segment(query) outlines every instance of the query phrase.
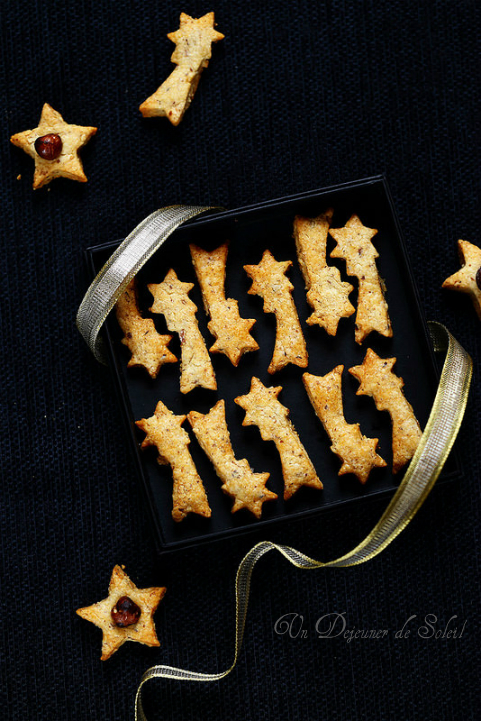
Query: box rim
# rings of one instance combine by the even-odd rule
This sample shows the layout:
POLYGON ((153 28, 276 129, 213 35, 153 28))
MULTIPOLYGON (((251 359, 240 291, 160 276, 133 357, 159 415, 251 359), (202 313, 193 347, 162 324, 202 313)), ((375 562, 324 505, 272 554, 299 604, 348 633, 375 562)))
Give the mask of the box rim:
MULTIPOLYGON (((121 408, 121 413, 130 441, 129 446, 144 495, 144 505, 148 505, 148 514, 155 533, 152 533, 158 554, 171 553, 193 547, 221 541, 260 531, 286 521, 294 522, 323 513, 337 511, 342 502, 298 511, 288 516, 265 519, 258 525, 248 525, 214 532, 176 541, 167 541, 162 527, 154 512, 151 491, 143 470, 139 454, 135 451, 137 439, 127 414, 127 410, 130 400, 121 375, 117 357, 113 351, 113 344, 107 323, 101 331, 105 338, 109 365, 116 378, 117 398, 121 408)), ((255 203, 237 208, 209 212, 185 222, 181 227, 198 227, 227 219, 237 218, 253 212, 258 212, 296 201, 319 197, 344 190, 353 190, 379 184, 384 191, 399 242, 402 260, 408 276, 408 285, 417 310, 417 315, 421 325, 426 345, 429 349, 430 361, 435 378, 439 380, 439 370, 431 340, 426 319, 407 252, 405 241, 386 176, 381 174, 364 178, 255 203)), ((94 261, 94 254, 116 247, 123 241, 119 239, 87 247, 84 252, 90 274, 94 277, 97 273, 94 261)), ((365 496, 360 496, 350 501, 375 501, 382 497, 390 498, 396 491, 397 485, 391 489, 381 488, 365 496)), ((437 483, 453 481, 463 475, 456 450, 452 449, 451 454, 455 466, 448 475, 440 478, 437 483)))

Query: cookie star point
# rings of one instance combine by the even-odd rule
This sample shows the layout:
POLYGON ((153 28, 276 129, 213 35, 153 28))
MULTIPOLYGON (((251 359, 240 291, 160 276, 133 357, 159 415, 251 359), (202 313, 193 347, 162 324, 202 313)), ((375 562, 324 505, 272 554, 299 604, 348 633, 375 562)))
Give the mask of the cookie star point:
POLYGON ((195 28, 198 32, 202 32, 204 38, 209 42, 216 42, 223 39, 226 36, 214 29, 215 19, 215 13, 212 11, 197 19, 183 12, 181 13, 180 18, 179 29, 167 34, 168 39, 177 44, 183 41, 186 31, 191 31, 195 28))
POLYGON ((166 591, 166 587, 154 587, 139 589, 131 580, 125 571, 123 566, 115 565, 110 580, 108 596, 100 602, 75 610, 78 615, 101 629, 103 634, 101 660, 107 660, 128 640, 135 641, 152 647, 160 645, 153 620, 153 615, 166 591))
POLYGON ((458 240, 458 248, 460 259, 462 265, 461 269, 449 277, 443 282, 442 287, 456 291, 465 293, 470 296, 476 311, 481 320, 481 248, 465 240, 458 240))
POLYGON ((251 380, 251 384, 249 392, 243 396, 239 396, 234 399, 235 403, 245 410, 246 414, 242 424, 245 426, 250 425, 256 425, 255 418, 257 411, 257 407, 253 409, 251 407, 253 398, 259 407, 264 408, 272 401, 276 401, 279 395, 282 390, 282 386, 265 386, 259 378, 253 376, 251 380))
MULTIPOLYGON (((357 395, 365 395, 369 385, 373 382, 373 378, 380 377, 393 372, 393 368, 397 360, 395 357, 387 358, 382 358, 370 348, 368 348, 362 364, 350 368, 349 371, 360 383, 359 387, 356 392, 357 395)), ((401 378, 396 378, 397 384, 401 387, 405 384, 401 378)))
POLYGON ((42 109, 38 126, 33 129, 20 132, 11 136, 10 141, 33 158, 35 162, 33 185, 34 190, 46 185, 56 178, 63 177, 80 182, 88 182, 78 152, 90 139, 97 131, 97 127, 82 126, 66 123, 60 113, 46 102, 42 109))

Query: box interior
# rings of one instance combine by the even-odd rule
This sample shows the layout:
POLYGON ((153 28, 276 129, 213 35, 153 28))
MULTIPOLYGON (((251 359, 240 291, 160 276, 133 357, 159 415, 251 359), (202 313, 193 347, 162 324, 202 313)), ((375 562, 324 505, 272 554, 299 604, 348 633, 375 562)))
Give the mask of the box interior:
MULTIPOLYGON (((179 363, 164 365, 154 381, 142 368, 126 368, 130 353, 121 342, 122 333, 112 312, 106 322, 105 334, 108 350, 138 472, 160 550, 169 550, 296 518, 380 494, 392 494, 406 470, 392 476, 391 424, 388 412, 377 412, 373 399, 355 394, 359 383, 346 369, 361 363, 369 346, 383 357, 397 357, 394 372, 405 380, 404 391, 423 428, 427 421, 437 386, 437 369, 386 181, 378 177, 241 209, 203 216, 179 228, 137 274, 141 313, 154 319, 158 332, 168 333, 163 316, 149 312, 153 300, 146 283, 160 283, 172 267, 181 280, 196 283, 189 296, 198 307, 197 319, 208 348, 215 342, 207 328, 207 318, 189 251, 189 242, 210 250, 229 240, 225 288, 227 296, 238 300, 241 317, 257 319, 252 331, 261 349, 244 355, 236 369, 224 355, 211 354, 218 385, 217 392, 198 388, 183 396, 179 390, 179 363), (332 206, 334 211, 331 227, 342 227, 352 214, 357 214, 365 225, 379 230, 372 240, 379 253, 376 266, 387 287, 386 294, 394 335, 389 339, 372 332, 360 346, 354 342, 355 315, 341 319, 336 337, 329 336, 323 328, 305 324, 312 311, 307 302, 304 283, 296 257, 292 226, 295 214, 314 217, 332 206), (206 414, 221 397, 225 400, 227 422, 236 458, 247 458, 254 471, 271 473, 267 486, 278 494, 278 499, 264 504, 260 521, 246 510, 231 514, 232 499, 223 493, 213 467, 200 448, 186 419, 184 426, 191 438, 190 451, 207 492, 212 511, 210 520, 192 515, 177 524, 172 518, 172 476, 170 467, 157 464, 155 448, 139 450, 144 435, 133 422, 151 416, 159 399, 178 415, 194 410, 206 414), (233 402, 236 396, 248 393, 252 376, 257 376, 266 385, 283 386, 279 399, 290 411, 290 417, 325 487, 322 491, 302 487, 289 501, 284 501, 280 459, 273 442, 263 442, 257 426, 242 427, 245 412, 233 402), (363 435, 379 438, 378 452, 388 463, 386 468, 375 468, 364 486, 352 475, 337 476, 341 463, 330 450, 330 442, 308 399, 301 378, 304 371, 323 376, 337 365, 343 363, 343 399, 345 419, 350 423, 359 422, 363 435), (267 372, 275 340, 275 316, 263 312, 263 299, 246 293, 252 284, 242 265, 259 263, 265 249, 269 249, 277 260, 293 260, 288 276, 294 286, 293 295, 309 352, 309 366, 305 369, 291 365, 271 376, 267 372)), ((98 272, 120 241, 87 249, 91 273, 98 272)), ((345 262, 328 258, 328 263, 338 267, 342 278, 356 287, 349 299, 357 306, 357 280, 346 275, 345 262)), ((441 476, 446 480, 459 476, 459 462, 451 455, 441 476)), ((170 349, 180 359, 179 337, 174 334, 170 349)), ((328 237, 328 256, 336 242, 328 237)))

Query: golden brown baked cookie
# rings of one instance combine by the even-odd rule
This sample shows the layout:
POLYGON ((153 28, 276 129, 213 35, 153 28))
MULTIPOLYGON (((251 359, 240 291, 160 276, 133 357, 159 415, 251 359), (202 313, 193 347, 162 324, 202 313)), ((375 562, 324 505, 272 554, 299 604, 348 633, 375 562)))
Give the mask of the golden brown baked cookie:
POLYGON ((333 212, 332 208, 315 218, 296 216, 294 222, 294 235, 299 263, 304 279, 307 292, 307 301, 314 311, 306 321, 308 325, 316 324, 324 328, 330 336, 336 335, 340 319, 351 316, 355 310, 348 297, 354 287, 349 283, 342 281, 340 273, 336 267, 328 265, 326 261, 326 245, 329 227, 333 212))
POLYGON ((148 288, 154 298, 154 302, 150 310, 155 313, 160 313, 164 315, 168 329, 179 334, 181 346, 181 366, 180 389, 184 395, 199 386, 213 390, 217 390, 217 385, 214 371, 210 357, 203 338, 199 329, 196 317, 197 307, 188 295, 194 284, 180 281, 172 268, 166 275, 164 281, 160 284, 149 284, 148 288))
POLYGON ((368 348, 362 365, 353 367, 348 370, 360 383, 357 394, 371 396, 374 400, 378 411, 386 410, 391 414, 392 426, 393 473, 397 473, 413 456, 421 438, 422 432, 412 407, 405 397, 402 389, 404 385, 403 379, 395 375, 392 370, 397 358, 380 358, 372 349, 368 348))
POLYGON ((332 442, 331 449, 343 463, 337 475, 354 474, 362 484, 366 483, 371 471, 375 467, 383 467, 388 464, 376 453, 378 438, 367 438, 361 433, 359 423, 351 424, 346 422, 343 411, 342 390, 342 373, 344 369, 344 365, 338 365, 329 373, 323 376, 317 376, 307 373, 303 373, 303 381, 310 401, 318 417, 332 442))
POLYGON ((234 402, 247 411, 243 422, 244 426, 255 425, 259 428, 262 439, 274 441, 281 460, 285 487, 284 498, 288 499, 303 486, 308 486, 319 489, 324 488, 318 477, 314 467, 289 417, 289 410, 276 399, 283 387, 265 387, 258 378, 252 377, 250 392, 246 395, 235 398, 234 402))
POLYGON ((223 39, 224 35, 214 29, 214 12, 210 12, 198 19, 192 17, 182 12, 180 16, 180 26, 178 30, 167 35, 170 40, 175 43, 176 48, 170 59, 177 66, 155 93, 149 97, 138 107, 144 117, 166 116, 175 127, 180 123, 195 94, 203 69, 207 67, 212 53, 212 43, 223 39))
POLYGON ((77 609, 76 613, 83 618, 93 623, 101 629, 103 634, 101 660, 107 660, 127 641, 135 641, 153 647, 161 646, 156 633, 153 616, 166 591, 166 587, 155 587, 140 589, 132 582, 122 566, 116 565, 113 570, 109 586, 109 594, 107 598, 90 606, 77 609))
POLYGON ((175 415, 159 400, 152 418, 137 420, 136 424, 146 435, 141 447, 145 448, 153 445, 157 448, 159 455, 157 460, 159 464, 164 465, 170 464, 173 475, 173 505, 172 516, 175 522, 182 521, 188 514, 192 513, 207 517, 211 517, 211 511, 204 487, 188 448, 190 441, 188 433, 181 427, 187 416, 183 415, 175 415))
POLYGON ((359 282, 355 337, 356 342, 361 344, 368 334, 375 331, 386 337, 392 337, 393 333, 388 312, 388 306, 384 296, 382 284, 376 265, 376 258, 380 256, 370 239, 379 231, 364 226, 357 215, 352 215, 343 228, 329 229, 329 233, 337 242, 336 248, 331 252, 330 257, 335 258, 340 258, 346 261, 346 268, 348 275, 357 277, 359 282))
POLYGON ((189 413, 188 418, 198 442, 214 466, 216 472, 222 483, 222 490, 233 499, 232 514, 245 507, 259 519, 261 516, 263 503, 277 498, 277 494, 266 488, 266 483, 269 478, 270 473, 254 473, 246 459, 237 460, 234 455, 225 416, 225 405, 224 400, 220 400, 206 415, 193 411, 189 413))
POLYGON ((189 245, 193 264, 201 290, 206 312, 211 318, 208 324, 209 331, 217 339, 210 349, 210 353, 224 353, 236 368, 242 356, 246 352, 258 350, 259 346, 249 332, 255 323, 256 319, 244 319, 240 317, 237 300, 225 298, 225 281, 228 246, 227 242, 210 252, 206 251, 195 245, 189 245))
POLYGON ((164 364, 177 362, 176 356, 169 351, 168 345, 172 338, 172 335, 162 335, 157 332, 152 319, 142 317, 139 310, 136 283, 134 278, 116 303, 116 317, 124 335, 121 342, 127 346, 132 354, 127 367, 144 367, 152 378, 156 378, 160 369, 164 364))
POLYGON ((97 127, 79 126, 66 123, 60 114, 45 102, 38 127, 32 130, 28 130, 12 135, 10 141, 15 145, 21 148, 35 160, 35 167, 33 185, 33 189, 37 189, 49 183, 55 178, 62 177, 81 182, 88 182, 78 153, 79 149, 86 144, 97 131, 97 127))
POLYGON ((252 295, 258 295, 264 299, 264 313, 274 313, 276 318, 276 340, 272 359, 268 368, 268 373, 273 374, 290 363, 305 368, 308 363, 308 354, 292 293, 294 287, 285 274, 292 265, 292 260, 277 262, 269 250, 265 250, 261 262, 256 265, 245 265, 244 269, 253 281, 248 293, 252 295))
POLYGON ((459 271, 449 277, 443 282, 442 287, 468 294, 471 298, 475 309, 481 320, 481 248, 465 240, 458 240, 458 249, 462 267, 459 271))

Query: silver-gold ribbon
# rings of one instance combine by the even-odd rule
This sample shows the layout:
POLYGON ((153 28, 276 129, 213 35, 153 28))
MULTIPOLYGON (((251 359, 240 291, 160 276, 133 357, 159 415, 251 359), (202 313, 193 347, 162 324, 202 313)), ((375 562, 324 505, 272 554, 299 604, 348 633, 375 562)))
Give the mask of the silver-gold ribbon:
POLYGON ((266 541, 258 543, 244 557, 238 566, 235 588, 236 610, 234 659, 229 669, 216 673, 205 673, 161 665, 151 667, 143 675, 138 688, 135 701, 135 721, 147 721, 142 705, 141 691, 145 683, 154 678, 167 678, 187 681, 212 682, 221 680, 233 670, 238 660, 244 634, 252 574, 257 561, 271 550, 276 550, 296 567, 309 570, 321 568, 346 567, 361 564, 375 557, 407 526, 421 506, 437 480, 457 436, 466 407, 472 375, 472 361, 468 354, 443 325, 430 321, 429 328, 435 351, 445 351, 446 355, 437 391, 428 421, 415 454, 395 494, 379 521, 365 539, 352 550, 339 558, 328 562, 320 562, 290 547, 266 541))
POLYGON ((122 242, 99 272, 88 289, 77 312, 77 327, 97 359, 102 363, 106 363, 105 351, 100 333, 101 328, 108 315, 134 276, 153 254, 181 224, 209 210, 219 210, 219 208, 195 206, 177 205, 163 208, 154 212, 142 221, 122 242))

